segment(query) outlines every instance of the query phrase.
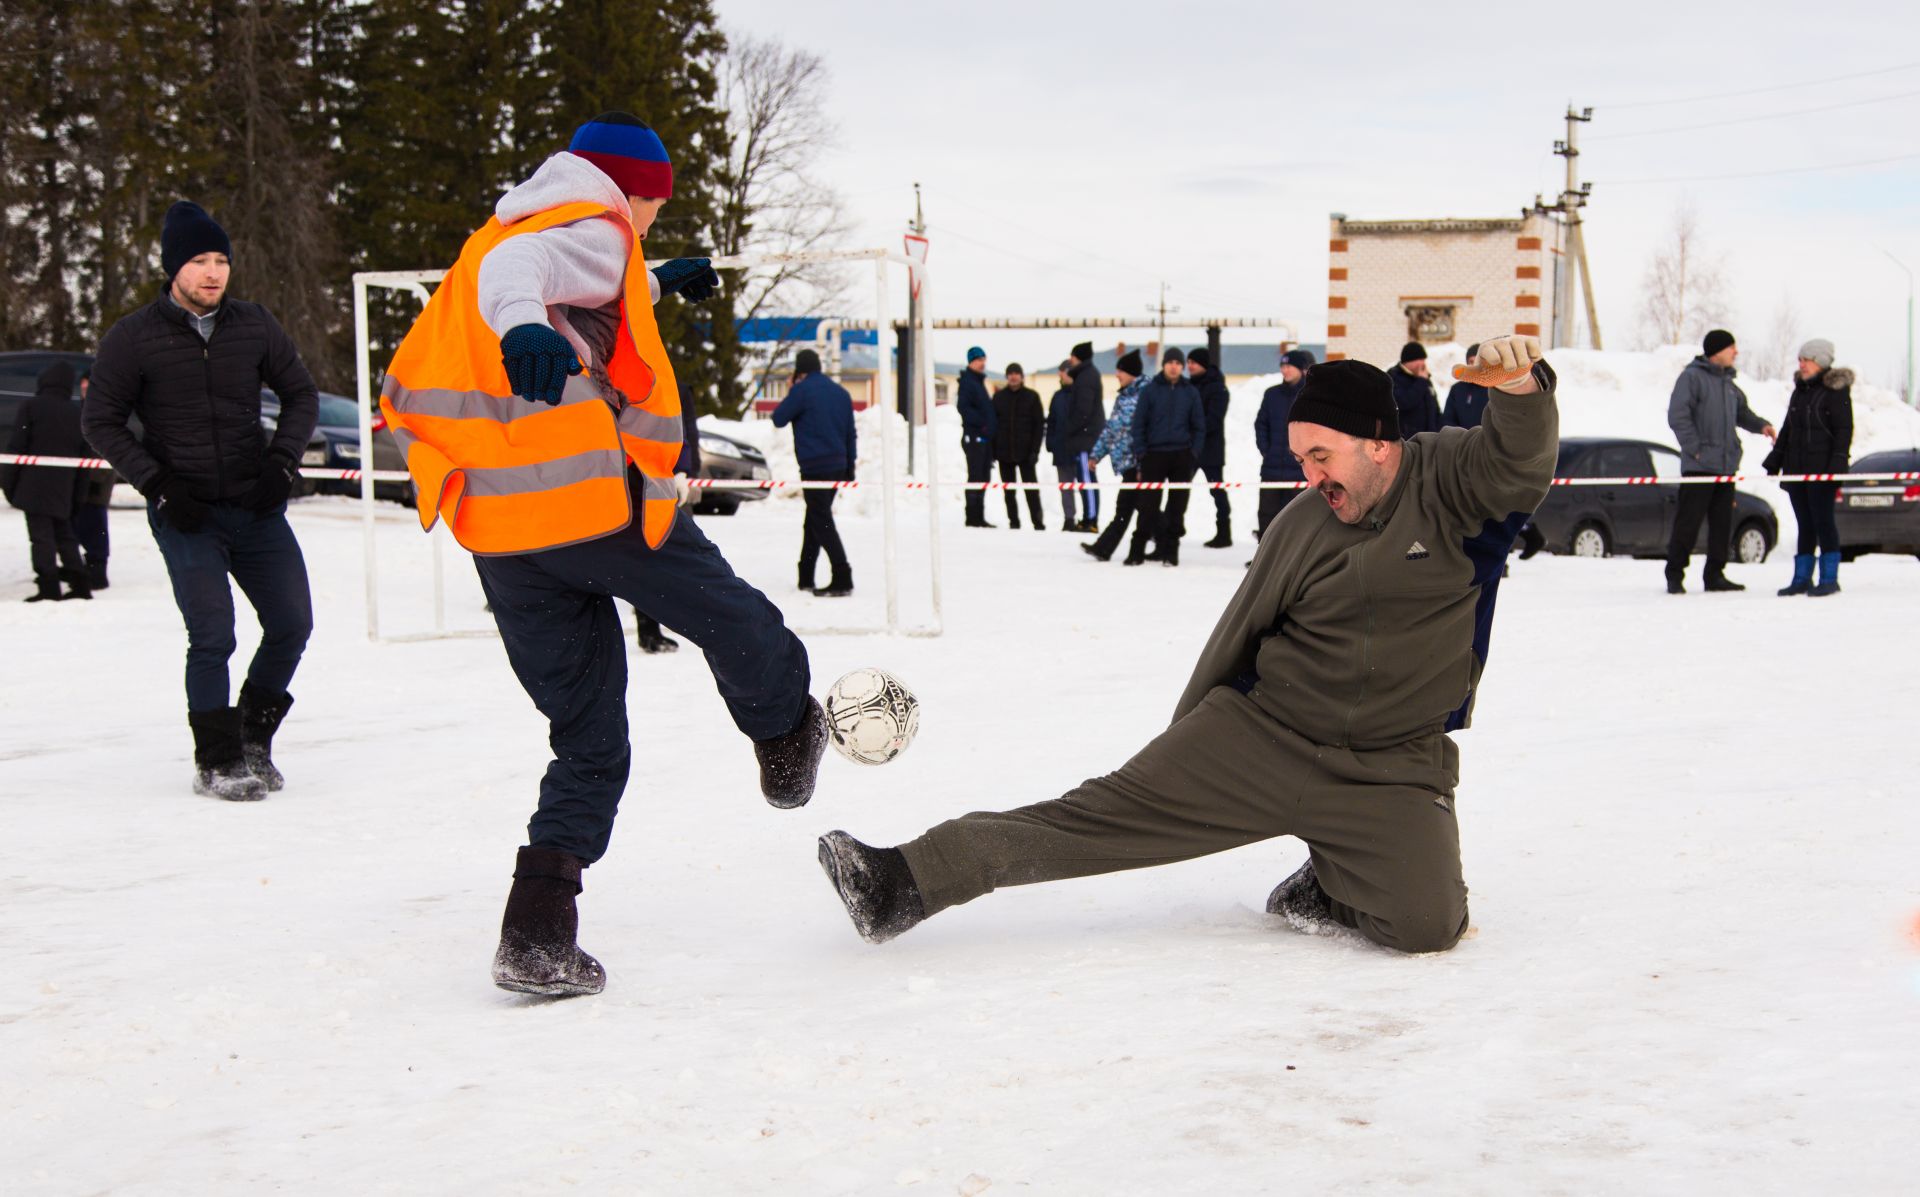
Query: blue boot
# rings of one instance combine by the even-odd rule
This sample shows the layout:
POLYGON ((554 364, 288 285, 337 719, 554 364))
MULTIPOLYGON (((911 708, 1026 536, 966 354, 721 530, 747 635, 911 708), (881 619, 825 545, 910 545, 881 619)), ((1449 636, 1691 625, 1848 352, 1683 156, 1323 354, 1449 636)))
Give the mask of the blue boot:
POLYGON ((1809 553, 1795 554, 1793 579, 1789 586, 1778 591, 1779 596, 1791 596, 1808 594, 1812 587, 1812 578, 1814 570, 1815 556, 1809 553))
POLYGON ((1823 597, 1839 593, 1841 589, 1836 578, 1841 557, 1838 551, 1821 553, 1819 558, 1820 582, 1808 592, 1811 597, 1823 597))

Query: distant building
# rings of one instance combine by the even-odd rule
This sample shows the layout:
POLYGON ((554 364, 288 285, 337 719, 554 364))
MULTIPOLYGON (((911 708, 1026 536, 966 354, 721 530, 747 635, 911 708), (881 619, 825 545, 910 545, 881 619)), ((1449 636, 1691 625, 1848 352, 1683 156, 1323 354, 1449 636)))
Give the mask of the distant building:
POLYGON ((1509 218, 1358 221, 1336 214, 1331 219, 1327 359, 1355 358, 1386 367, 1397 361, 1400 348, 1409 340, 1434 345, 1455 342, 1463 345, 1509 334, 1545 335, 1553 326, 1553 273, 1558 225, 1543 215, 1531 214, 1509 218))

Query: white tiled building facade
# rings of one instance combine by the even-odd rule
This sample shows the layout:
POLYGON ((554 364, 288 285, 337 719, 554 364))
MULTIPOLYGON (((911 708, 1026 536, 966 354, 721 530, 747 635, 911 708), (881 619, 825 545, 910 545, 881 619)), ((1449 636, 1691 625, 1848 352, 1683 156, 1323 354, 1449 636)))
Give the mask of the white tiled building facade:
POLYGON ((1509 333, 1551 336, 1557 225, 1545 216, 1481 219, 1358 221, 1336 215, 1331 219, 1327 359, 1352 357, 1384 367, 1394 364, 1405 342, 1469 344, 1509 333))

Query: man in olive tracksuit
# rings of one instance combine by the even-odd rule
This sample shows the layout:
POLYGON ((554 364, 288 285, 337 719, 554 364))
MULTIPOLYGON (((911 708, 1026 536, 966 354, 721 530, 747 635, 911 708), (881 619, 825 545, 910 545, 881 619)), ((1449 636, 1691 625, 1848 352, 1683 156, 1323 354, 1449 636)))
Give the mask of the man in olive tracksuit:
POLYGON ((1301 930, 1352 929, 1382 945, 1408 952, 1445 950, 1461 938, 1468 918, 1453 801, 1459 755, 1448 733, 1467 726, 1486 656, 1500 571, 1518 528, 1549 491, 1559 438, 1552 376, 1533 337, 1512 337, 1482 345, 1481 361, 1498 391, 1479 430, 1448 429, 1401 442, 1391 384, 1375 367, 1347 360, 1314 366, 1290 412, 1289 441, 1320 501, 1291 503, 1267 529, 1252 568, 1212 634, 1167 730, 1115 772, 1082 784, 1060 799, 1009 812, 977 812, 940 825, 898 848, 873 848, 838 830, 821 839, 819 857, 863 937, 883 942, 937 912, 998 888, 1175 862, 1283 835, 1305 839, 1310 860, 1271 894, 1267 908, 1301 930))

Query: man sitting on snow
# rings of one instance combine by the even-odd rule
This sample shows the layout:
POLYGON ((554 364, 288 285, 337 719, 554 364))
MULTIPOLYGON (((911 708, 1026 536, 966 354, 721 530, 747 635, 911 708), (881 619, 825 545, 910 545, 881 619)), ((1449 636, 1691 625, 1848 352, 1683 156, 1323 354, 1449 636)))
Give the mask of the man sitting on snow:
POLYGON ((1508 337, 1480 346, 1480 377, 1496 390, 1480 429, 1446 429, 1402 442, 1391 383, 1375 366, 1343 359, 1310 368, 1288 416, 1291 449, 1323 503, 1291 503, 1271 523, 1247 577, 1210 638, 1167 730, 1116 772, 1084 783, 1059 799, 1008 812, 977 812, 942 824, 898 848, 873 848, 838 830, 821 838, 818 856, 863 937, 881 943, 937 913, 998 888, 1170 863, 1288 834, 1307 841, 1309 861, 1273 891, 1266 908, 1303 931, 1348 927, 1382 945, 1411 953, 1450 949, 1468 926, 1453 800, 1459 754, 1448 732, 1467 726, 1486 655, 1500 570, 1518 530, 1549 490, 1559 441, 1553 376, 1534 337, 1508 337))

